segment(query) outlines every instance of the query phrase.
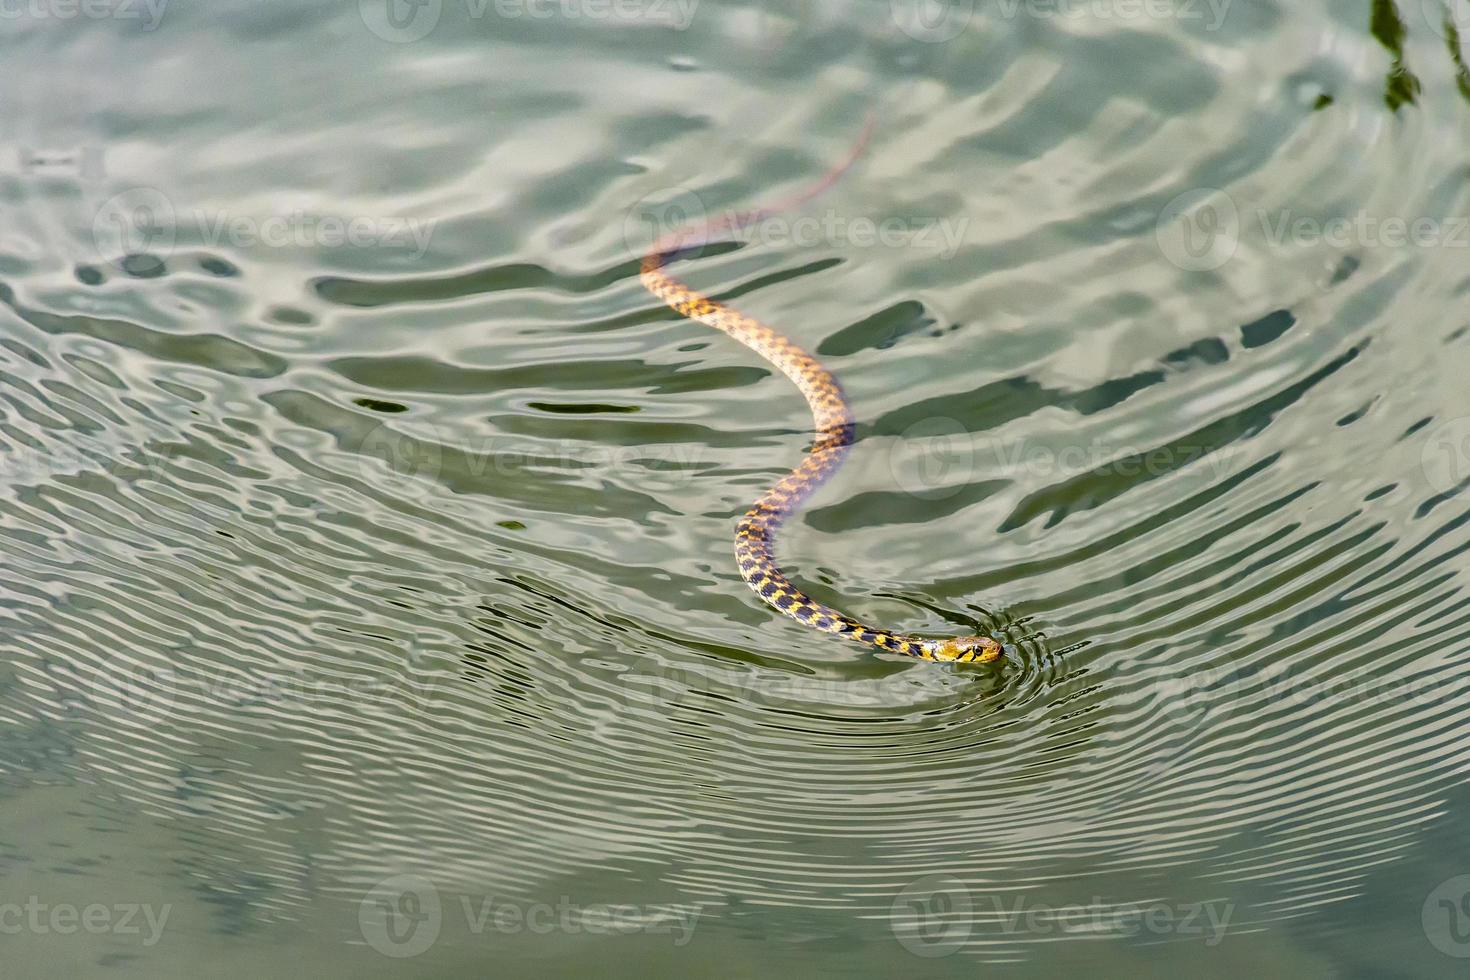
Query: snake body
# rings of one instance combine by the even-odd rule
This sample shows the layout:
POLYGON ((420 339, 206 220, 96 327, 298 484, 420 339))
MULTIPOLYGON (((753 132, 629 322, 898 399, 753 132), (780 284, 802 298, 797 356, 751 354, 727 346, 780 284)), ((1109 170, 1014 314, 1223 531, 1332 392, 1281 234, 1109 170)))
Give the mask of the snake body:
MULTIPOLYGON (((808 596, 786 576, 776 562, 774 546, 777 529, 840 466, 855 439, 852 415, 837 379, 807 351, 768 325, 705 296, 668 274, 664 267, 697 233, 685 233, 659 241, 641 262, 641 283, 655 296, 683 316, 716 328, 756 353, 791 380, 808 401, 816 437, 806 457, 761 496, 736 524, 735 553, 740 573, 751 589, 776 610, 810 627, 891 652, 928 660, 955 662, 989 662, 1001 656, 1002 646, 986 635, 936 639, 902 634, 866 625, 808 596)), ((697 234, 704 235, 718 228, 713 224, 697 234)))

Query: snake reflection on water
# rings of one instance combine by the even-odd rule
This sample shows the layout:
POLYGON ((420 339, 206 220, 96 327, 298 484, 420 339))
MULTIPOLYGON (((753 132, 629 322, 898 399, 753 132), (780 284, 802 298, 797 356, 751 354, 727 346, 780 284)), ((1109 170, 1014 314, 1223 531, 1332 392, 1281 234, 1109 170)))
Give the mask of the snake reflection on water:
MULTIPOLYGON (((777 528, 840 466, 853 441, 853 418, 837 380, 812 355, 773 328, 697 292, 667 273, 665 264, 710 235, 784 209, 791 204, 745 215, 729 222, 710 222, 701 229, 675 233, 656 243, 641 261, 641 282, 655 296, 682 315, 718 329, 762 357, 789 378, 804 395, 812 412, 816 438, 806 458, 760 497, 736 525, 735 552, 742 578, 759 596, 777 610, 809 626, 899 654, 935 661, 983 663, 999 659, 1004 648, 987 635, 935 639, 897 633, 864 624, 808 596, 785 576, 775 561, 773 547, 777 528)), ((829 185, 851 163, 851 158, 801 197, 805 200, 829 185)))

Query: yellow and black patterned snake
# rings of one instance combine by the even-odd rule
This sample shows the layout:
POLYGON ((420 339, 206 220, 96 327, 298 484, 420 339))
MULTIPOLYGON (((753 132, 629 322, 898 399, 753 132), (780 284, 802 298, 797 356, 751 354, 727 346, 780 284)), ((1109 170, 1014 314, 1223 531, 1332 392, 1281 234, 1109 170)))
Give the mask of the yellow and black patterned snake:
POLYGON ((853 442, 853 419, 838 381, 812 355, 773 328, 693 290, 664 271, 667 263, 714 233, 757 220, 814 196, 834 181, 850 164, 866 138, 866 132, 856 151, 820 183, 791 202, 694 229, 679 230, 657 242, 641 261, 642 285, 679 314, 714 327, 754 351, 789 378, 804 395, 814 416, 815 440, 804 460, 763 494, 736 524, 735 554, 741 574, 751 589, 777 610, 809 626, 896 653, 933 661, 985 663, 1001 657, 1003 648, 994 638, 982 636, 934 639, 902 634, 863 624, 811 598, 785 576, 774 559, 774 539, 779 526, 840 466, 853 442))

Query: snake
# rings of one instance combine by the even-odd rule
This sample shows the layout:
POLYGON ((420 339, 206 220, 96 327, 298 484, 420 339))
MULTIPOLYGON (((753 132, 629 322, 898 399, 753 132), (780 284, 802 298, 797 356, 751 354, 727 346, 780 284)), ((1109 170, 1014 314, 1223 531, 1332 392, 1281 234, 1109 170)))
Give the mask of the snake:
POLYGON ((791 203, 747 212, 662 236, 643 257, 640 266, 640 282, 654 296, 683 317, 713 327, 760 356, 793 383, 807 401, 812 415, 814 439, 802 461, 762 494, 736 524, 734 546, 737 565, 746 585, 775 610, 813 629, 863 643, 880 650, 930 661, 985 663, 1001 658, 1003 646, 990 636, 974 635, 938 639, 902 633, 866 624, 812 598, 784 574, 776 559, 775 544, 778 530, 842 464, 854 442, 854 418, 838 379, 804 348, 774 328, 688 286, 667 271, 667 265, 715 235, 764 218, 816 195, 845 171, 865 143, 872 120, 850 157, 791 203))

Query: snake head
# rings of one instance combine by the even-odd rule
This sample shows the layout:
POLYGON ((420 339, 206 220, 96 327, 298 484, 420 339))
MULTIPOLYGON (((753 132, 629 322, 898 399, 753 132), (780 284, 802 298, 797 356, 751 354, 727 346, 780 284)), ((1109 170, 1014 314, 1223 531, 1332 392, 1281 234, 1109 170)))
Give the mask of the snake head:
POLYGON ((968 636, 937 641, 930 648, 929 652, 932 659, 937 661, 987 663, 1000 658, 1003 652, 1001 644, 987 636, 968 636))

